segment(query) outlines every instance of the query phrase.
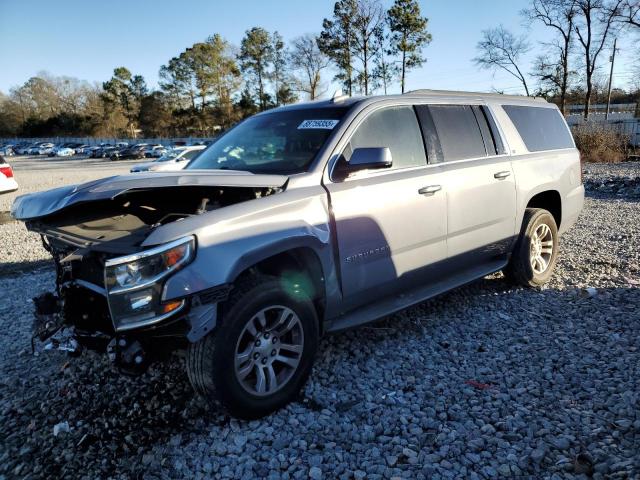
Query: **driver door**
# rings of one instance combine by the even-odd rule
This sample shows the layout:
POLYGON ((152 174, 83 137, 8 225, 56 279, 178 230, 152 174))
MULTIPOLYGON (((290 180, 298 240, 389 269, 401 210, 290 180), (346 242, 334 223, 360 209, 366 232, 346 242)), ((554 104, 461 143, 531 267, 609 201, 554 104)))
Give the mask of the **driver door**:
POLYGON ((426 168, 426 157, 421 133, 413 107, 408 105, 382 108, 372 112, 360 123, 343 151, 341 171, 349 172, 348 159, 356 148, 389 147, 392 158, 392 166, 384 169, 360 171, 343 179, 336 178, 327 184, 337 239, 344 311, 438 278, 438 271, 446 257, 446 197, 439 171, 426 168))

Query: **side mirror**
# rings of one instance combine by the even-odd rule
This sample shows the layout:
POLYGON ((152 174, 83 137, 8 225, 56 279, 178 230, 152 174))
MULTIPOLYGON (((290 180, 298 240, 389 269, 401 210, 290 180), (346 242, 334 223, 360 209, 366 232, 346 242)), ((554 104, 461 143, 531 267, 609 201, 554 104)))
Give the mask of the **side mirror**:
POLYGON ((369 169, 373 169, 388 168, 392 166, 392 156, 389 147, 373 147, 371 148, 356 148, 353 152, 347 164, 347 170, 351 172, 369 169))

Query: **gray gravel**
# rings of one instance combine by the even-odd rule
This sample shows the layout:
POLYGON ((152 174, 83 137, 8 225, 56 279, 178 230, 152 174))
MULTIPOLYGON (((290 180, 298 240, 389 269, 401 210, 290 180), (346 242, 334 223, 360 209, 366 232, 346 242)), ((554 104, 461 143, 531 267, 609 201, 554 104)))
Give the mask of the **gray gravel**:
MULTIPOLYGON (((513 289, 497 274, 361 329, 327 337, 322 342, 313 374, 299 401, 261 421, 239 422, 193 398, 179 359, 156 366, 139 379, 119 376, 101 356, 85 353, 81 359, 70 359, 59 353, 31 355, 29 339, 30 298, 53 284, 52 271, 35 262, 0 275, 4 287, 0 311, 0 477, 168 478, 484 478, 526 476, 534 478, 640 478, 640 201, 625 187, 625 181, 640 176, 640 164, 588 165, 585 181, 590 190, 585 209, 577 225, 562 240, 560 259, 553 280, 543 290, 513 289), (611 178, 621 188, 599 189, 598 180, 611 178)), ((7 261, 4 244, 31 262, 43 258, 16 222, 0 226, 3 244, 0 266, 7 261)))

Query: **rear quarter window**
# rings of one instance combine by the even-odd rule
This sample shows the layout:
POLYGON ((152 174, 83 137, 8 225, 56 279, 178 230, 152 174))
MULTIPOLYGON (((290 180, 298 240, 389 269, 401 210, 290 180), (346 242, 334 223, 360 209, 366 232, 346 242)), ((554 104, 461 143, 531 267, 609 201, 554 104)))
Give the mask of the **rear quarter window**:
POLYGON ((522 106, 510 105, 503 105, 502 107, 507 114, 519 133, 528 150, 532 152, 559 149, 574 148, 574 143, 570 132, 558 109, 552 108, 522 106))

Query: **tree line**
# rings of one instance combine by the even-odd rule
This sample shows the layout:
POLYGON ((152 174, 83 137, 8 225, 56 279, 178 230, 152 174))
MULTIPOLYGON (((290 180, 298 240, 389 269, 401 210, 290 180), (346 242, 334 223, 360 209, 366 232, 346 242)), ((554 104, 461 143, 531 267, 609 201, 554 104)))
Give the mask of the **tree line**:
MULTIPOLYGON (((524 57, 533 47, 526 34, 514 34, 501 25, 484 31, 477 45, 478 54, 474 61, 479 67, 495 71, 505 71, 512 75, 522 86, 527 95, 533 94, 546 97, 556 102, 565 114, 570 103, 581 103, 583 107, 583 117, 588 120, 591 102, 597 97, 602 98, 602 91, 608 89, 608 78, 598 71, 609 57, 614 39, 627 35, 640 35, 640 0, 532 0, 529 7, 521 11, 521 16, 528 22, 538 22, 553 31, 552 40, 539 45, 540 54, 535 59, 532 73, 528 76, 522 63, 524 57), (538 84, 537 90, 532 91, 530 84, 531 76, 538 84)), ((640 64, 636 63, 630 94, 620 91, 614 92, 619 99, 637 102, 636 116, 640 116, 640 64)))
POLYGON ((150 137, 173 136, 210 136, 257 112, 305 99, 314 100, 326 94, 329 68, 347 95, 385 93, 391 86, 398 84, 404 93, 407 73, 425 62, 423 49, 431 41, 427 18, 423 16, 417 0, 395 0, 388 10, 378 0, 337 0, 331 15, 323 20, 321 32, 316 35, 308 34, 286 42, 278 31, 270 32, 261 27, 249 28, 237 47, 217 33, 189 47, 160 67, 158 89, 150 89, 143 77, 123 67, 115 68, 112 77, 98 86, 73 78, 52 76, 43 72, 10 91, 8 95, 0 95, 0 136, 139 136, 150 137))

